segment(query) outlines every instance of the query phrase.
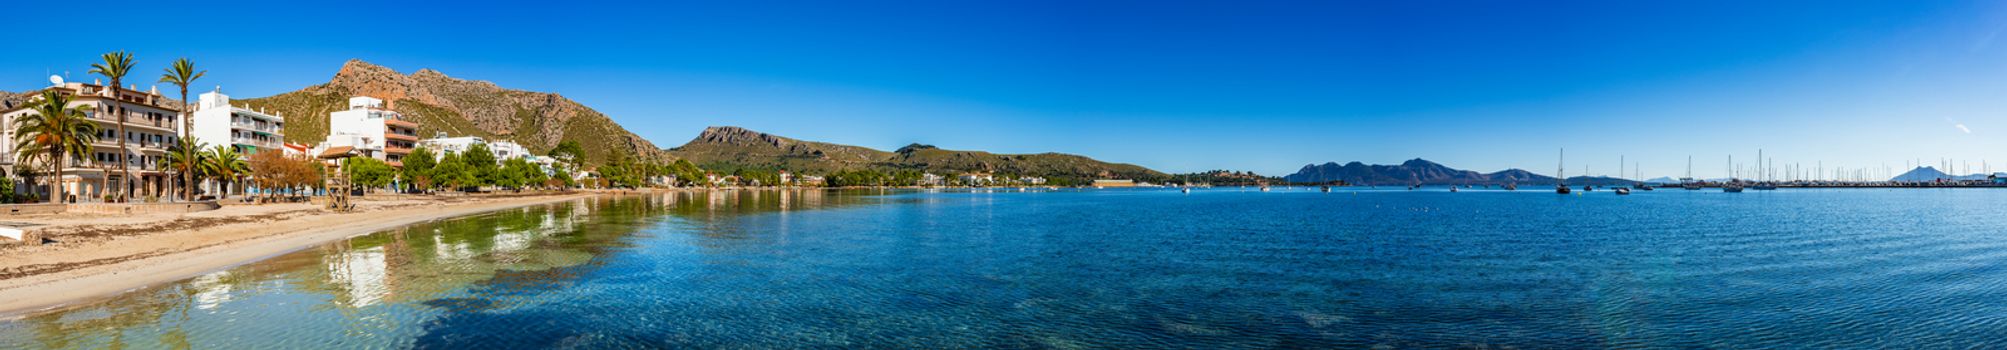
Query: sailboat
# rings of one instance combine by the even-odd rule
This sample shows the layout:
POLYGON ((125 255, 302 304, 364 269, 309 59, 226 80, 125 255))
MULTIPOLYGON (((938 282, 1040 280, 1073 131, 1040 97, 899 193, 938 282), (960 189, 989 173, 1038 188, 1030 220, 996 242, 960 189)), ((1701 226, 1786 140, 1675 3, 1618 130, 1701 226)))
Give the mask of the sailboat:
POLYGON ((1565 149, 1561 149, 1560 155, 1559 166, 1557 166, 1557 181, 1556 192, 1559 194, 1569 194, 1573 191, 1566 185, 1565 168, 1565 149))
POLYGON ((1692 173, 1692 156, 1689 156, 1686 176, 1681 179, 1682 183, 1682 188, 1686 190, 1698 190, 1701 188, 1700 184, 1694 181, 1692 173))
POLYGON ((1731 177, 1724 182, 1722 189, 1724 193, 1741 193, 1744 189, 1739 180, 1732 160, 1732 156, 1730 154, 1728 163, 1731 170, 1731 177))
POLYGON ((1759 149, 1758 168, 1764 168, 1761 174, 1762 180, 1750 189, 1762 191, 1775 190, 1778 188, 1769 178, 1767 167, 1764 167, 1765 159, 1762 155, 1763 154, 1761 149, 1759 149))
MULTIPOLYGON (((1630 195, 1631 189, 1625 187, 1620 184, 1614 186, 1614 192, 1618 195, 1630 195)), ((1620 181, 1626 160, 1621 155, 1619 164, 1620 168, 1619 171, 1614 178, 1620 181)))
POLYGON ((1642 172, 1639 166, 1633 165, 1634 177, 1638 179, 1633 188, 1637 190, 1650 191, 1656 190, 1651 185, 1643 180, 1642 172))

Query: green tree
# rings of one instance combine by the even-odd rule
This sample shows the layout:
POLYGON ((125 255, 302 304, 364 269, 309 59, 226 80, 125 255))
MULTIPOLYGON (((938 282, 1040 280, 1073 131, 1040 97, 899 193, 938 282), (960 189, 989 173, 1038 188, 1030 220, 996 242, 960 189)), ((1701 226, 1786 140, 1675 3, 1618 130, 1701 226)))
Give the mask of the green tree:
POLYGON ((396 170, 383 161, 368 157, 351 157, 343 160, 344 164, 341 170, 348 176, 353 183, 363 186, 367 189, 382 188, 389 185, 395 177, 396 170))
POLYGON ((423 146, 419 146, 403 158, 403 167, 400 171, 400 176, 409 190, 429 190, 433 184, 431 172, 437 165, 437 158, 432 150, 423 146))
POLYGON ((121 175, 120 182, 117 192, 119 198, 128 197, 131 187, 131 173, 127 156, 132 153, 127 144, 126 124, 128 124, 128 113, 124 110, 122 101, 123 90, 122 79, 131 72, 134 66, 134 62, 131 54, 122 50, 101 55, 103 62, 94 64, 87 74, 97 74, 108 78, 110 85, 108 89, 112 94, 112 113, 117 116, 118 123, 117 127, 118 143, 120 151, 117 157, 121 175))
POLYGON ((448 151, 440 160, 438 164, 431 170, 430 175, 434 183, 441 188, 457 190, 474 185, 471 171, 459 153, 448 151))
POLYGON ((228 196, 232 190, 237 190, 236 183, 246 174, 250 173, 250 167, 245 158, 233 148, 229 146, 214 146, 207 151, 205 156, 207 161, 201 170, 205 176, 216 179, 225 184, 222 196, 228 196))
POLYGON ((623 155, 616 154, 607 164, 602 165, 598 168, 600 177, 608 182, 609 187, 638 188, 642 186, 643 175, 636 165, 623 155))
POLYGON ((547 155, 567 163, 576 164, 580 163, 585 158, 586 154, 584 149, 578 142, 568 140, 560 142, 557 146, 547 153, 547 155))
POLYGON ((74 158, 79 158, 90 151, 99 134, 98 125, 89 119, 88 114, 92 108, 87 105, 70 106, 72 98, 53 89, 44 92, 26 108, 32 112, 16 118, 14 122, 16 149, 23 162, 38 156, 46 156, 46 162, 53 176, 49 183, 52 203, 61 201, 64 196, 60 183, 64 161, 74 158))
POLYGON ((503 182, 498 185, 519 190, 524 187, 534 184, 541 184, 545 179, 545 175, 539 167, 521 158, 513 158, 505 161, 501 169, 503 182))
POLYGON ((493 153, 485 143, 475 143, 461 154, 461 159, 472 175, 470 186, 484 186, 494 184, 499 175, 499 165, 493 153))
MULTIPOLYGON (((158 82, 174 84, 179 89, 182 106, 178 119, 182 120, 183 130, 179 138, 183 140, 191 139, 192 127, 192 108, 188 102, 188 89, 192 82, 206 75, 206 71, 197 70, 191 60, 184 57, 176 60, 165 70, 158 82)), ((183 190, 185 198, 192 198, 193 194, 194 173, 185 168, 175 169, 177 173, 181 174, 187 186, 183 190)))
POLYGON ((577 185, 575 180, 573 177, 571 172, 561 167, 555 167, 552 174, 546 182, 547 186, 554 187, 570 188, 577 185))
POLYGON ((705 171, 687 160, 679 159, 670 165, 670 173, 677 179, 679 183, 688 184, 695 184, 705 182, 705 171))
POLYGON ((195 184, 199 182, 198 176, 202 167, 207 161, 207 153, 203 152, 204 147, 192 138, 180 138, 175 144, 170 146, 163 164, 166 168, 179 174, 184 174, 185 184, 183 190, 184 198, 194 198, 195 184))

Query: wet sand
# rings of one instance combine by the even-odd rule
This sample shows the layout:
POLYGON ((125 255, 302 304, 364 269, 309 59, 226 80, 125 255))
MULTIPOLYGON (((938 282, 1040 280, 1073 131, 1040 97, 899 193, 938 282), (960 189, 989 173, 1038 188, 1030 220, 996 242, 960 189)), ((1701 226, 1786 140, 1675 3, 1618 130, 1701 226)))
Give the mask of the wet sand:
POLYGON ((534 195, 409 197, 359 201, 355 213, 331 213, 307 203, 226 206, 215 211, 181 214, 107 215, 61 214, 8 218, 6 222, 43 225, 44 236, 54 242, 39 246, 19 245, 0 247, 0 319, 12 318, 181 279, 341 239, 417 223, 506 209, 584 199, 599 195, 591 192, 534 195))

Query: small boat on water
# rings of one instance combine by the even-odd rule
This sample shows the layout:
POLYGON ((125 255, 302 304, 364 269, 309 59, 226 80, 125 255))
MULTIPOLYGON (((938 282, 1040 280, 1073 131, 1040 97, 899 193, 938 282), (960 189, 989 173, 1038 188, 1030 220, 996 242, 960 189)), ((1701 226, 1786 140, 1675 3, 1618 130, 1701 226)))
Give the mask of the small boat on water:
POLYGON ((1730 177, 1728 180, 1723 183, 1722 190, 1725 193, 1739 193, 1743 192, 1744 188, 1739 177, 1739 171, 1735 168, 1732 154, 1728 158, 1728 165, 1730 177))
POLYGON ((1331 186, 1327 185, 1324 185, 1320 187, 1321 192, 1327 193, 1331 192, 1331 186))
POLYGON ((1557 181, 1556 190, 1557 194, 1570 194, 1572 191, 1565 182, 1565 148, 1560 153, 1560 159, 1558 163, 1556 177, 1557 181))
POLYGON ((1504 185, 1503 184, 1503 189, 1509 191, 1516 191, 1516 184, 1513 184, 1509 183, 1504 185))
POLYGON ((1185 188, 1181 188, 1181 193, 1191 193, 1191 188, 1189 187, 1183 187, 1185 188))
POLYGON ((1585 185, 1583 188, 1584 193, 1585 192, 1590 192, 1594 191, 1594 187, 1589 185, 1585 185))
POLYGON ((1456 193, 1454 192, 1458 192, 1458 188, 1456 186, 1452 186, 1449 188, 1449 192, 1456 193))
POLYGON ((1260 186, 1259 191, 1262 192, 1270 192, 1271 188, 1266 185, 1262 185, 1264 186, 1260 186))
POLYGON ((1614 190, 1617 195, 1627 195, 1631 194, 1631 190, 1627 188, 1622 187, 1618 187, 1614 190))
POLYGON ((1773 184, 1767 183, 1760 183, 1756 185, 1749 188, 1753 190, 1765 191, 1776 190, 1777 186, 1773 184))

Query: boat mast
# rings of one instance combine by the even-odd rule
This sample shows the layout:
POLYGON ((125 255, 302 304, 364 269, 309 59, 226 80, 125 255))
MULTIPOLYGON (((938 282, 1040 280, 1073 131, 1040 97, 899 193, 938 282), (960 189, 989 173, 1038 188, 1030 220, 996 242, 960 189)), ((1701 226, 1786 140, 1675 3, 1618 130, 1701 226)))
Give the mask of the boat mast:
POLYGON ((1557 183, 1560 184, 1565 185, 1565 148, 1560 150, 1559 157, 1557 164, 1557 183))

